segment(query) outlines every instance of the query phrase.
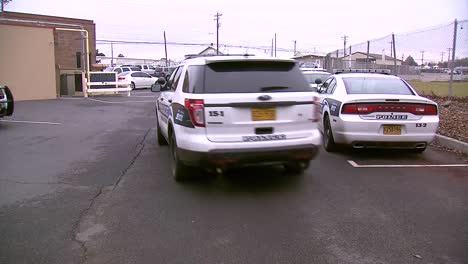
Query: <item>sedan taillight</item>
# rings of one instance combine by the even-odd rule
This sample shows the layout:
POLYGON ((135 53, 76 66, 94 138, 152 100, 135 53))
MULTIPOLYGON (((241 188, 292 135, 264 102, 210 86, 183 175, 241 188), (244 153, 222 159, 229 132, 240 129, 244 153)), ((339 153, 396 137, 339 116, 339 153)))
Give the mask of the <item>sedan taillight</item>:
POLYGON ((402 103, 398 104, 374 103, 353 103, 349 104, 344 104, 341 110, 341 114, 354 114, 365 115, 370 114, 376 112, 402 112, 411 113, 415 115, 437 115, 437 106, 430 104, 420 104, 402 103))

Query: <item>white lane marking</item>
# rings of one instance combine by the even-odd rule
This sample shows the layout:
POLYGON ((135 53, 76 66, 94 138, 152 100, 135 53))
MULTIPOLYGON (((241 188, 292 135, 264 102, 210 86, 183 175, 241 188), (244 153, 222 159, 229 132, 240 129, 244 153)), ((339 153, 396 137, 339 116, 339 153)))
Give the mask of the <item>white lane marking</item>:
POLYGON ((347 160, 349 164, 356 168, 413 168, 432 167, 468 167, 468 164, 424 164, 416 165, 412 164, 406 165, 400 164, 402 165, 383 165, 385 164, 379 165, 360 165, 355 162, 351 160, 347 160))
POLYGON ((39 124, 56 125, 62 125, 62 123, 51 122, 39 121, 30 121, 14 120, 0 120, 0 122, 15 123, 20 123, 35 124, 39 124))
POLYGON ((131 103, 149 103, 149 102, 153 103, 156 101, 125 101, 115 102, 100 100, 98 99, 88 98, 88 100, 93 101, 104 103, 113 104, 131 103))

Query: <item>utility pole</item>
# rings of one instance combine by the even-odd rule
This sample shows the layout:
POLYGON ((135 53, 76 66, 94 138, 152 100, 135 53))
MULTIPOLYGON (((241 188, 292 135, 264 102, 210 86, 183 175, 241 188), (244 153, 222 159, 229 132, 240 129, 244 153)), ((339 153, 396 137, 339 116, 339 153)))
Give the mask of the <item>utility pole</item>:
POLYGON ((370 41, 367 41, 367 47, 366 62, 366 69, 369 69, 369 55, 370 45, 370 41))
POLYGON ((444 56, 445 52, 441 52, 441 63, 445 62, 444 61, 444 56))
POLYGON ((275 32, 274 39, 274 55, 276 58, 277 54, 277 37, 275 32))
POLYGON ((344 41, 344 56, 346 56, 346 44, 348 36, 344 35, 345 36, 341 37, 344 41))
POLYGON ((219 54, 219 29, 220 25, 219 20, 222 15, 218 12, 217 11, 216 15, 213 15, 217 18, 213 19, 216 21, 216 54, 219 54))
POLYGON ((271 44, 271 57, 275 56, 274 55, 274 40, 272 37, 271 44))
POLYGON ((447 49, 448 53, 448 57, 447 58, 448 62, 447 67, 450 68, 450 57, 452 49, 453 48, 449 48, 447 49))
POLYGON ((455 56, 456 48, 457 32, 458 22, 456 18, 454 21, 453 46, 452 47, 452 61, 450 69, 450 73, 449 92, 449 97, 452 97, 453 95, 453 76, 455 64, 455 56))
POLYGON ((394 75, 398 75, 399 74, 397 64, 396 47, 395 40, 395 36, 392 32, 392 44, 394 59, 394 75))
POLYGON ((296 40, 292 41, 294 42, 294 57, 296 54, 296 40))
POLYGON ((390 57, 393 57, 393 51, 392 53, 393 49, 393 41, 391 41, 387 43, 391 44, 389 45, 391 46, 390 51, 390 57))
POLYGON ((114 61, 113 58, 114 60, 113 49, 113 42, 111 42, 111 67, 115 66, 114 65, 114 61))
POLYGON ((351 70, 352 66, 352 46, 349 46, 349 58, 350 56, 349 61, 349 67, 351 70))
POLYGON ((424 55, 425 51, 423 50, 420 51, 422 56, 421 58, 423 59, 421 59, 422 61, 421 65, 424 65, 424 55))
POLYGON ((167 68, 168 66, 168 59, 167 52, 167 48, 166 35, 164 30, 164 38, 165 54, 165 62, 167 68))

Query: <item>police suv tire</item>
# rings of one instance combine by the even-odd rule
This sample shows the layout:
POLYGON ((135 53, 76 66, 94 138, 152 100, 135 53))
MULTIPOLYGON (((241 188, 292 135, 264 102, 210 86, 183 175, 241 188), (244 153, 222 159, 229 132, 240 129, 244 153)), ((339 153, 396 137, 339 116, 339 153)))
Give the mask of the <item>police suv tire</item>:
POLYGON ((326 151, 329 152, 333 152, 337 150, 337 147, 334 141, 332 130, 330 123, 329 117, 330 116, 326 115, 324 121, 324 126, 323 141, 323 145, 326 151))
POLYGON ((163 146, 168 145, 168 142, 167 141, 161 132, 159 124, 159 122, 158 118, 156 118, 157 122, 157 142, 159 146, 163 146))
POLYGON ((179 182, 186 181, 192 178, 192 175, 191 168, 187 166, 179 159, 178 154, 178 149, 175 135, 171 135, 173 136, 170 136, 170 165, 171 173, 174 179, 179 182))
POLYGON ((285 164, 284 165, 286 171, 290 173, 298 175, 298 174, 302 174, 309 166, 310 165, 310 161, 292 161, 294 162, 289 162, 285 164))

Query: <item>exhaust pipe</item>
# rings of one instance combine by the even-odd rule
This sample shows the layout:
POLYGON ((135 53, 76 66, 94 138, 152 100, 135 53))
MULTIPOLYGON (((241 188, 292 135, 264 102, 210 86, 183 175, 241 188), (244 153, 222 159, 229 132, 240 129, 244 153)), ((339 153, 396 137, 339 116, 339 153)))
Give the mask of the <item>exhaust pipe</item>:
POLYGON ((414 146, 419 149, 421 148, 425 148, 426 147, 426 143, 418 143, 414 146))
POLYGON ((361 149, 365 148, 365 145, 361 143, 354 143, 353 146, 353 148, 357 149, 361 149))

